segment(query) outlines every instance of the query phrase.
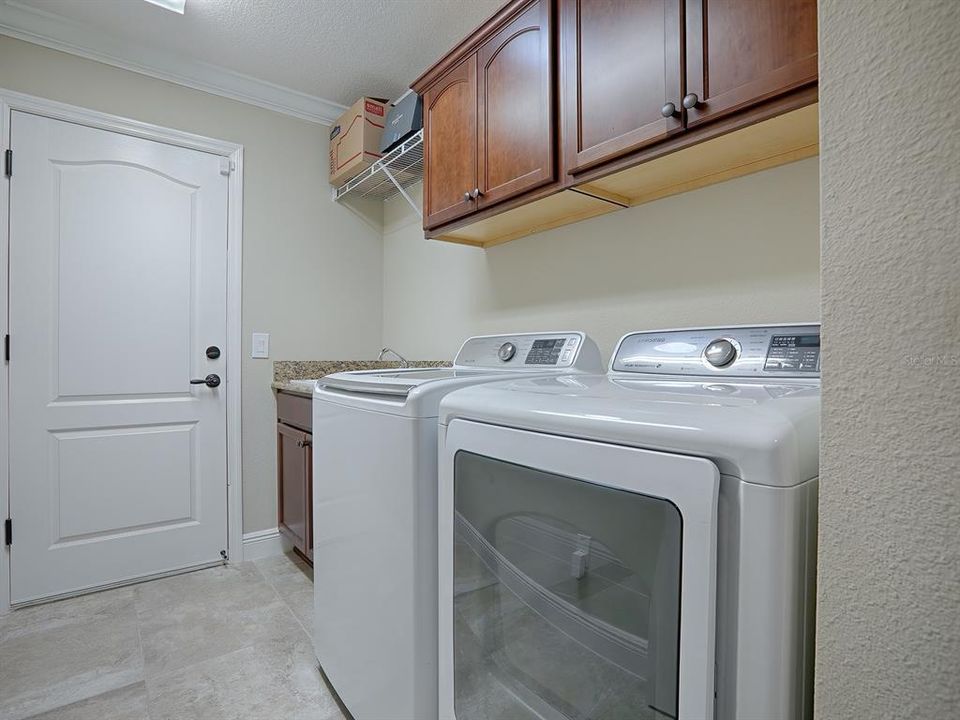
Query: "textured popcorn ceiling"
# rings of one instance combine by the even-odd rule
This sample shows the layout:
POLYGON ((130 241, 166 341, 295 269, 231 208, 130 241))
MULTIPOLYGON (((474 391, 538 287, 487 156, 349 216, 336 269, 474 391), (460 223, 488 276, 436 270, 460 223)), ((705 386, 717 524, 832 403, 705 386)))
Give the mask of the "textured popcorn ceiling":
POLYGON ((11 0, 9 4, 43 11, 104 31, 115 37, 221 67, 342 104, 349 104, 361 94, 394 98, 401 94, 413 79, 498 8, 503 0, 187 0, 186 11, 182 16, 139 0, 11 0))

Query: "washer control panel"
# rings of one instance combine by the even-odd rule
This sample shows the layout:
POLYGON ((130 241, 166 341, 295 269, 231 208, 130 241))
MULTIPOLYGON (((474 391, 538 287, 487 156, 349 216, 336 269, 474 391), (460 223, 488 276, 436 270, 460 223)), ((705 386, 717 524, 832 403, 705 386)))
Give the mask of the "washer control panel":
POLYGON ((538 333, 476 337, 468 339, 461 348, 454 362, 454 367, 487 369, 492 368, 527 369, 540 368, 565 368, 577 365, 586 337, 580 332, 567 332, 565 333, 538 333))
POLYGON ((771 339, 764 366, 764 370, 772 372, 797 372, 802 373, 819 372, 820 364, 820 337, 818 333, 801 335, 774 335, 771 339))
MULTIPOLYGON (((553 366, 557 365, 567 345, 568 339, 562 338, 553 338, 539 339, 535 340, 526 355, 524 361, 525 365, 542 365, 553 366)), ((566 354, 568 359, 572 351, 567 351, 566 354)))
POLYGON ((757 326, 632 333, 620 340, 609 369, 619 372, 683 375, 721 375, 739 377, 820 377, 820 325, 757 326))

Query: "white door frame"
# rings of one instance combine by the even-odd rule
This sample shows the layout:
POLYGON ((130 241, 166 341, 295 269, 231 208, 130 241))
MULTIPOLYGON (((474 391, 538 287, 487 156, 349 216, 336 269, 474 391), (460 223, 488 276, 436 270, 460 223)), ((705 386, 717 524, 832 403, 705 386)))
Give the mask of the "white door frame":
MULTIPOLYGON (((0 156, 9 148, 9 127, 11 112, 15 110, 213 154, 224 158, 223 172, 229 172, 228 196, 227 275, 227 359, 226 382, 227 410, 227 478, 228 549, 230 562, 243 561, 242 538, 241 418, 240 412, 242 345, 241 312, 243 187, 243 145, 196 135, 7 90, 0 88, 0 156)), ((0 170, 0 320, 0 335, 9 333, 8 299, 9 285, 9 179, 0 170)), ((9 366, 4 360, 0 383, 0 520, 9 515, 9 431, 10 421, 9 366)), ((10 610, 10 550, 3 544, 0 548, 0 616, 10 610)))

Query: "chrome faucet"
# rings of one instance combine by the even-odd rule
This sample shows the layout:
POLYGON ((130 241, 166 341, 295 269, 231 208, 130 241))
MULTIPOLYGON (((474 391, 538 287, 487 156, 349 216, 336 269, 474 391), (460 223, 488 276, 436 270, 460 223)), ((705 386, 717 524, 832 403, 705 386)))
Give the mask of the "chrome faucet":
POLYGON ((383 347, 378 356, 378 361, 383 361, 385 355, 389 353, 393 355, 400 360, 401 366, 403 368, 409 368, 409 363, 404 357, 394 350, 388 347, 383 347))

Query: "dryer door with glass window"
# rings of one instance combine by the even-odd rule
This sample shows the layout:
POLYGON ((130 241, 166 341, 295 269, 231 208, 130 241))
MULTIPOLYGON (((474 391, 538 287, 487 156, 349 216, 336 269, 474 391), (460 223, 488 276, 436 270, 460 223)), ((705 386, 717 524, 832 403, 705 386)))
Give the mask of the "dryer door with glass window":
POLYGON ((462 720, 478 720, 492 716, 516 718, 703 718, 712 716, 714 576, 718 471, 710 461, 456 421, 446 436, 441 493, 441 555, 441 657, 441 711, 462 720))

